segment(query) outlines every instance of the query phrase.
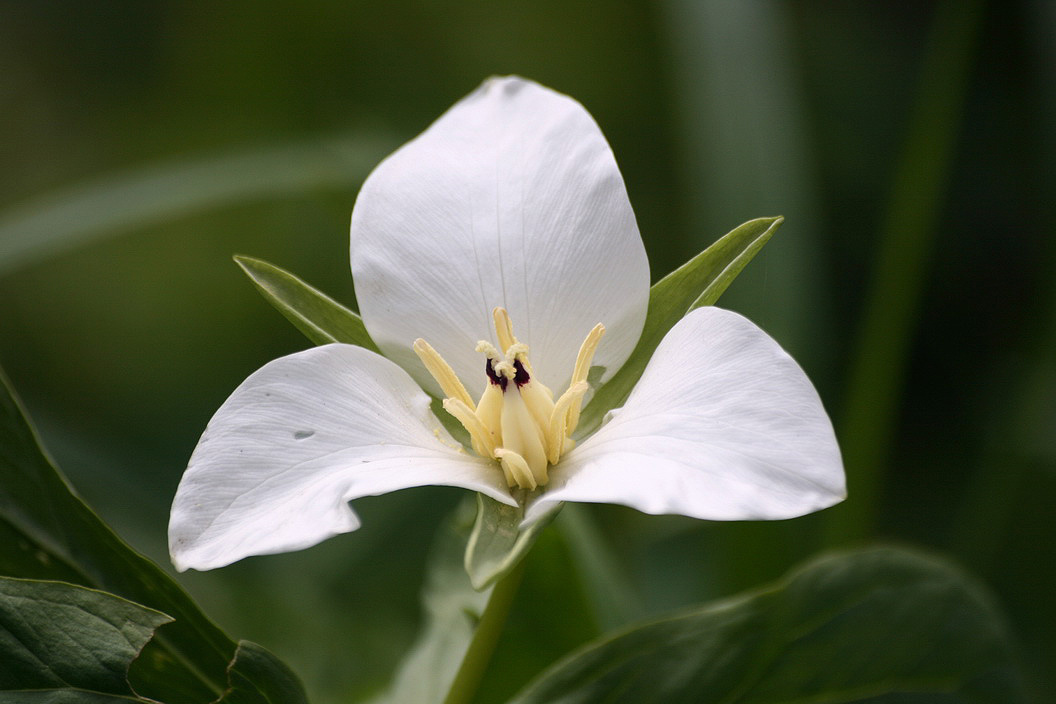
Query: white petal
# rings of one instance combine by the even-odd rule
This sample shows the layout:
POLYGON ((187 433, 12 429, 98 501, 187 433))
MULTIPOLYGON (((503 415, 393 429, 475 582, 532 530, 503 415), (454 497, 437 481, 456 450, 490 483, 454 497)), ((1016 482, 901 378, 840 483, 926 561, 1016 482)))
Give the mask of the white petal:
POLYGON ((519 78, 491 79, 444 114, 422 134, 381 163, 364 184, 353 211, 351 227, 351 263, 357 297, 367 328, 384 353, 409 371, 427 388, 438 391, 410 349, 415 338, 423 337, 446 358, 471 391, 478 394, 485 385, 483 359, 473 351, 477 340, 494 340, 491 310, 504 305, 511 315, 518 338, 531 347, 531 363, 542 383, 560 391, 567 385, 581 341, 599 321, 608 329, 594 362, 612 373, 620 367, 637 342, 645 317, 649 285, 648 263, 632 210, 611 149, 591 116, 573 99, 519 78))
POLYGON ((346 502, 354 498, 423 485, 453 485, 482 492, 501 502, 515 505, 496 464, 463 454, 429 411, 429 399, 402 369, 376 354, 354 346, 337 344, 319 347, 275 360, 251 375, 215 413, 193 454, 174 499, 169 529, 170 552, 177 569, 211 569, 248 556, 303 549, 337 534, 358 529, 359 521, 346 502))
POLYGON ((528 523, 555 500, 625 504, 650 514, 679 514, 711 520, 780 519, 802 515, 834 504, 845 497, 845 480, 839 449, 829 419, 816 392, 801 368, 764 332, 738 314, 715 308, 701 308, 689 314, 666 334, 625 406, 614 412, 611 420, 551 469, 551 486, 528 511, 528 523))

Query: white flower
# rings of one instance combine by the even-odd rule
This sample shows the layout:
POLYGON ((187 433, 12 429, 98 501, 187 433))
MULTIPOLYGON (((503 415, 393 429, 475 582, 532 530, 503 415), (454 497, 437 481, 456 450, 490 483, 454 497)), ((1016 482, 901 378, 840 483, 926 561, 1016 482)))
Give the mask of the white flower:
POLYGON ((170 552, 177 568, 216 568, 247 556, 301 549, 360 526, 349 500, 422 485, 462 486, 512 506, 523 500, 527 525, 558 501, 618 503, 652 514, 673 513, 713 520, 789 518, 831 505, 844 497, 844 475, 834 432, 814 388, 796 363, 766 334, 738 314, 710 307, 693 310, 667 333, 627 401, 593 435, 572 442, 591 367, 604 367, 600 382, 612 376, 633 351, 644 324, 649 294, 648 262, 612 151, 589 114, 574 100, 519 78, 491 79, 377 167, 361 189, 351 222, 351 266, 358 300, 367 329, 387 358, 353 345, 331 344, 283 357, 264 366, 240 385, 210 421, 176 493, 170 522, 170 552), (432 415, 428 393, 445 398, 444 408, 467 427, 473 451, 461 447, 432 415))

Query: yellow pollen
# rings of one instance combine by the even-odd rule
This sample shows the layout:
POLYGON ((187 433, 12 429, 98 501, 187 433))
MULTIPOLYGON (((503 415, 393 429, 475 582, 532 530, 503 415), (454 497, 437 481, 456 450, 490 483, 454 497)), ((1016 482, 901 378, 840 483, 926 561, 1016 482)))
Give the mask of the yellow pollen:
POLYGON ((497 460, 509 486, 533 490, 548 483, 548 467, 557 463, 574 445, 571 435, 578 422, 583 399, 589 389, 586 379, 595 353, 605 330, 600 323, 591 330, 579 350, 569 387, 555 402, 553 392, 536 378, 529 361, 529 347, 515 338, 512 322, 505 308, 497 307, 492 311, 499 348, 486 341, 479 341, 475 349, 489 360, 488 384, 476 405, 451 367, 428 343, 419 338, 412 347, 446 395, 443 406, 468 431, 474 452, 482 457, 497 460))

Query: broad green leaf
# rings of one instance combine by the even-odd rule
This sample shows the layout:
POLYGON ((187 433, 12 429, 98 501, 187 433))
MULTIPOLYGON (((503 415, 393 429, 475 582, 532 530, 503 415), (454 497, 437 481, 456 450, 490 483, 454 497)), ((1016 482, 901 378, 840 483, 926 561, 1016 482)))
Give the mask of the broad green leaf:
POLYGON ((422 595, 423 625, 417 639, 398 669, 390 690, 377 699, 371 700, 371 704, 390 704, 442 702, 455 678, 489 600, 491 590, 479 591, 472 586, 462 565, 462 554, 471 515, 467 503, 439 533, 431 554, 422 595))
POLYGON ((307 699, 294 673, 283 663, 267 650, 256 644, 249 641, 241 641, 228 671, 230 688, 217 704, 307 704, 307 699))
POLYGON ((240 255, 234 257, 236 262, 250 278, 264 297, 314 343, 318 345, 339 342, 357 345, 378 353, 378 349, 370 337, 360 316, 288 272, 265 261, 240 255))
POLYGON ((116 235, 219 207, 322 188, 344 188, 361 182, 375 165, 398 144, 394 139, 383 135, 349 135, 323 140, 266 147, 245 151, 158 164, 80 184, 0 213, 0 275, 98 238, 116 235))
POLYGON ((78 702, 114 701, 145 701, 135 695, 127 680, 128 667, 159 626, 172 620, 167 615, 104 592, 62 582, 0 578, 0 701, 50 702, 62 694, 61 701, 78 702))
MULTIPOLYGON (((232 659, 227 668, 227 684, 222 697, 209 696, 209 704, 305 704, 307 700, 301 684, 295 673, 275 656, 261 646, 248 641, 240 641, 232 659)), ((165 635, 166 626, 145 647, 139 657, 133 662, 128 679, 136 691, 162 700, 167 704, 202 701, 195 690, 201 685, 192 678, 187 678, 179 663, 172 660, 165 648, 157 646, 158 638, 165 635)))
POLYGON ((632 629, 586 647, 545 672, 512 701, 517 704, 621 702, 723 702, 729 704, 849 703, 1016 704, 1025 701, 1001 618, 977 584, 945 561, 897 549, 875 549, 823 557, 796 571, 769 589, 724 601, 632 629))
POLYGON ((736 277, 767 242, 783 221, 781 216, 751 220, 741 225, 715 242, 705 250, 652 286, 650 293, 647 316, 641 336, 630 357, 616 374, 597 391, 582 413, 577 437, 586 435, 600 424, 605 413, 623 403, 642 374, 651 356, 668 330, 691 310, 701 306, 713 305, 736 277))
POLYGON ((160 568, 130 548, 75 495, 43 450, 6 378, 0 370, 0 575, 35 579, 60 580, 109 592, 169 615, 175 621, 160 630, 133 667, 131 678, 141 695, 174 704, 204 704, 217 700, 227 689, 227 669, 235 654, 236 645, 200 611, 187 594, 160 568))
POLYGON ((542 518, 523 531, 519 527, 524 514, 523 506, 514 507, 503 504, 478 493, 476 519, 465 550, 464 566, 475 589, 482 590, 493 584, 514 569, 531 548, 542 529, 552 521, 564 504, 558 503, 553 505, 542 518))

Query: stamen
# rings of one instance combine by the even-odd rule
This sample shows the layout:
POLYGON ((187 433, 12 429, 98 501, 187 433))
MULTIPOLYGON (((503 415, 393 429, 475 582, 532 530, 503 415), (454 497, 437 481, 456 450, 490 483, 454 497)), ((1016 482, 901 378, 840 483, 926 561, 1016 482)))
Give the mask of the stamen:
POLYGON ((474 452, 481 457, 498 459, 508 486, 531 490, 548 483, 548 467, 558 462, 576 443, 570 437, 579 420, 581 403, 590 388, 587 379, 594 356, 606 328, 600 323, 592 329, 580 347, 568 389, 555 402, 553 392, 536 378, 529 360, 529 347, 515 338, 509 313, 503 307, 495 307, 493 316, 499 348, 485 340, 479 341, 475 349, 486 357, 485 371, 488 383, 476 405, 449 364, 423 339, 416 340, 413 348, 427 369, 448 397, 443 402, 444 409, 461 423, 469 434, 474 452))
MULTIPOLYGON (((497 447, 503 444, 501 432, 501 420, 504 391, 502 385, 488 383, 477 404, 476 415, 485 428, 489 429, 497 447)), ((505 377, 498 377, 505 383, 505 377)))
POLYGON ((578 382, 587 380, 591 364, 599 343, 605 332, 604 324, 598 323, 588 334, 581 346, 577 356, 570 387, 578 382))
POLYGON ((567 417, 570 409, 578 406, 589 387, 585 381, 579 381, 571 386, 557 401, 550 416, 547 431, 547 451, 549 464, 556 464, 565 451, 564 446, 571 441, 567 436, 572 431, 568 428, 567 417))
MULTIPOLYGON (((502 442, 502 449, 514 451, 525 461, 537 484, 546 484, 547 453, 546 448, 545 428, 538 423, 527 405, 520 388, 512 387, 503 396, 503 405, 500 422, 502 442)), ((530 384, 523 388, 531 388, 530 384)))
POLYGON ((475 410, 475 403, 451 367, 439 354, 433 347, 422 338, 418 338, 413 344, 413 349, 429 372, 437 382, 446 396, 461 402, 471 410, 475 410))
POLYGON ((499 307, 493 308, 493 319, 497 335, 501 348, 505 353, 513 345, 517 343, 517 340, 513 333, 512 322, 506 309, 499 307))
POLYGON ((514 380, 521 396, 529 410, 536 424, 545 432, 554 405, 552 392, 534 377, 521 365, 519 358, 514 363, 516 374, 514 380))
MULTIPOLYGON (((594 356, 601 339, 605 332, 605 326, 599 322, 587 335, 578 353, 569 389, 581 382, 586 382, 594 356)), ((566 423, 566 434, 570 436, 577 426, 580 418, 582 394, 576 403, 572 404, 568 409, 566 423)))
POLYGON ((475 452, 482 457, 495 457, 495 440, 492 434, 484 424, 466 404, 456 399, 448 398, 443 401, 443 408, 460 422, 469 434, 475 452))
POLYGON ((534 490, 538 486, 538 482, 529 468, 527 462, 518 453, 500 448, 496 450, 496 456, 500 461, 505 472, 512 477, 518 486, 522 488, 534 490))
POLYGON ((499 465, 502 470, 503 474, 508 486, 509 487, 520 486, 510 470, 507 463, 505 463, 500 460, 499 465))

